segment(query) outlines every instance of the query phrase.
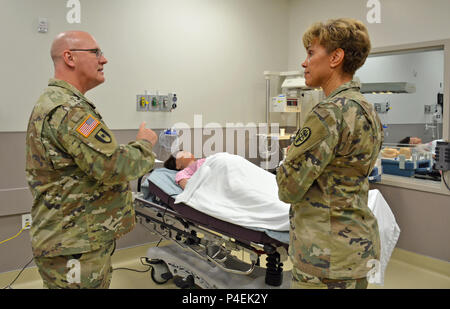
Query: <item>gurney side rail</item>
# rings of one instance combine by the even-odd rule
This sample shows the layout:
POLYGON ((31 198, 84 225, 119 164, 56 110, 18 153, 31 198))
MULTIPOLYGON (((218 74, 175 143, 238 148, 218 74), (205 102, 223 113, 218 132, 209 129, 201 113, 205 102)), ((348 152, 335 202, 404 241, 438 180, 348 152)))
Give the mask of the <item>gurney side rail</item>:
MULTIPOLYGON (((173 217, 170 219, 182 220, 182 224, 186 229, 190 228, 191 232, 182 230, 169 223, 165 222, 164 217, 160 220, 153 217, 141 211, 136 210, 136 214, 144 218, 147 222, 151 222, 165 229, 176 233, 175 238, 169 231, 169 234, 160 232, 156 227, 153 231, 165 239, 171 240, 178 244, 182 248, 187 249, 193 252, 201 258, 213 263, 215 265, 228 272, 241 275, 248 275, 252 273, 256 266, 256 262, 254 259, 251 264, 245 263, 245 265, 250 266, 245 270, 240 270, 227 267, 224 264, 228 261, 237 263, 239 260, 228 253, 221 258, 219 256, 222 251, 218 250, 211 256, 207 254, 208 242, 206 244, 202 243, 202 239, 193 234, 192 231, 198 230, 204 234, 208 234, 210 238, 221 238, 222 241, 229 241, 231 240, 212 234, 206 230, 196 226, 192 227, 189 223, 180 218, 175 212, 160 205, 148 201, 142 202, 141 200, 141 207, 149 207, 143 205, 149 205, 159 211, 164 212, 164 216, 173 217), (186 239, 182 243, 182 235, 186 239)), ((235 243, 236 248, 244 245, 240 243, 235 243)), ((247 250, 254 250, 253 248, 249 248, 245 246, 247 250)), ((244 264, 244 261, 239 264, 244 264)))

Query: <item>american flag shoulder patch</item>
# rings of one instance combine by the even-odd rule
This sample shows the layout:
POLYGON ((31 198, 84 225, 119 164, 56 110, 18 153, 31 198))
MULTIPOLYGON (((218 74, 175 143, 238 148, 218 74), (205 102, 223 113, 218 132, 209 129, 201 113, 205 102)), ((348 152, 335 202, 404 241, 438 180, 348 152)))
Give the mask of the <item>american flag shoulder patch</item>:
POLYGON ((100 122, 91 115, 89 115, 76 130, 79 133, 83 136, 87 138, 94 130, 99 124, 100 122))

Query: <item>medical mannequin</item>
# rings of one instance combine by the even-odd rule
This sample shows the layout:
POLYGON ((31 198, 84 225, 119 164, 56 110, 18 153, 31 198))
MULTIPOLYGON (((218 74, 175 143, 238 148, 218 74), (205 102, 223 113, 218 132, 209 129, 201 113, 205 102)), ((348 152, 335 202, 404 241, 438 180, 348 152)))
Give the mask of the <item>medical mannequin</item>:
POLYGON ((414 145, 423 143, 422 142, 422 139, 418 137, 414 137, 410 136, 412 137, 407 137, 399 141, 399 144, 410 144, 414 145))
POLYGON ((188 181, 192 176, 200 167, 204 162, 205 158, 197 160, 195 159, 193 154, 187 151, 180 151, 174 155, 176 156, 171 155, 165 162, 164 167, 166 168, 180 171, 176 175, 175 180, 178 185, 184 190, 185 187, 188 181))

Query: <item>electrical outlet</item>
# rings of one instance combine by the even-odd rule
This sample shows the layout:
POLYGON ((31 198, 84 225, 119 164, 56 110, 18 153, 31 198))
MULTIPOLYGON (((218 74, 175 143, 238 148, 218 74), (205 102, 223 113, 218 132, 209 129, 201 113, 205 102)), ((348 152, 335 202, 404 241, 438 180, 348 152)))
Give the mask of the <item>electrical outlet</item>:
POLYGON ((384 102, 386 103, 374 103, 374 107, 376 112, 381 113, 386 113, 391 109, 390 107, 390 103, 388 102, 384 102))
POLYGON ((437 105, 425 105, 425 114, 429 114, 438 112, 437 105))
POLYGON ((30 229, 31 228, 32 220, 31 214, 26 214, 22 215, 22 228, 26 229, 30 229), (28 226, 26 227, 25 227, 27 224, 28 222, 28 226))

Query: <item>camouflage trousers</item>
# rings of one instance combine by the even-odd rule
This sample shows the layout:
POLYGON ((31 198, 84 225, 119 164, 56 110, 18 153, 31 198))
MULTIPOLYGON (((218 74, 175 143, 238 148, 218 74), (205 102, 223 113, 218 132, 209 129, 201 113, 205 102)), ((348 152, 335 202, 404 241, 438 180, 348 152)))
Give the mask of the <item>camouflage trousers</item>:
POLYGON ((109 288, 112 276, 111 257, 115 250, 115 240, 106 244, 99 249, 95 251, 72 255, 51 257, 35 257, 34 259, 43 282, 44 288, 55 289, 105 289, 109 288))
POLYGON ((291 289, 366 289, 368 285, 367 278, 353 279, 348 279, 344 280, 340 279, 335 279, 321 278, 307 274, 294 267, 292 270, 292 274, 291 289))

